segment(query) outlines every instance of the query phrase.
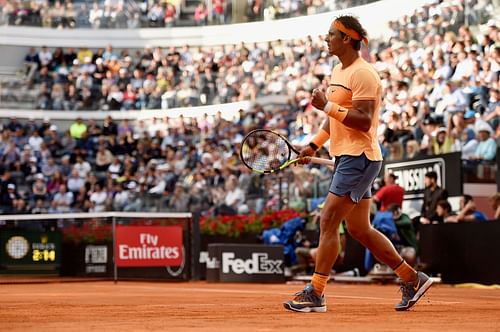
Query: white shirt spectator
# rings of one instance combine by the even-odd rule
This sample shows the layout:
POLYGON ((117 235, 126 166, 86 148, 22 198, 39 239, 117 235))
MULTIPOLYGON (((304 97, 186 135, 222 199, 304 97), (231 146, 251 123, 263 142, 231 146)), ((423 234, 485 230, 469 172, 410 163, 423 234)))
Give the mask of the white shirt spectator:
POLYGON ((105 207, 107 197, 107 193, 104 191, 96 191, 96 192, 91 193, 90 200, 94 205, 90 210, 93 212, 102 212, 106 210, 106 205, 105 207))
POLYGON ((88 174, 91 170, 91 166, 87 161, 83 161, 79 163, 78 162, 73 166, 77 171, 79 176, 84 179, 86 178, 88 174))
POLYGON ((166 186, 166 182, 163 178, 159 180, 155 186, 150 189, 149 189, 148 193, 151 194, 162 195, 165 190, 166 186))
POLYGON ((115 210, 122 211, 127 204, 128 204, 129 196, 129 191, 125 190, 120 191, 116 192, 113 198, 113 207, 115 210))
POLYGON ((464 77, 468 78, 472 73, 473 67, 473 63, 471 59, 469 58, 465 58, 457 64, 455 71, 452 77, 451 76, 451 80, 456 81, 462 81, 464 77))
POLYGON ((58 209, 62 212, 69 212, 71 204, 73 203, 74 197, 73 193, 68 191, 69 192, 61 193, 63 192, 58 192, 54 195, 53 202, 54 200, 57 204, 58 209))
POLYGON ((52 59, 53 59, 52 54, 48 49, 44 47, 38 54, 40 62, 42 66, 47 66, 51 63, 52 59))
POLYGON ((31 147, 33 151, 40 151, 40 147, 43 142, 44 141, 42 137, 37 134, 34 134, 29 138, 28 143, 31 147))
POLYGON ((235 207, 239 206, 237 205, 245 201, 245 195, 242 189, 238 187, 237 186, 234 190, 227 192, 227 193, 224 200, 225 204, 229 206, 235 207))
POLYGON ((68 190, 72 192, 78 192, 82 186, 83 187, 85 184, 85 180, 79 177, 78 178, 78 173, 76 177, 71 176, 69 177, 67 182, 68 190))

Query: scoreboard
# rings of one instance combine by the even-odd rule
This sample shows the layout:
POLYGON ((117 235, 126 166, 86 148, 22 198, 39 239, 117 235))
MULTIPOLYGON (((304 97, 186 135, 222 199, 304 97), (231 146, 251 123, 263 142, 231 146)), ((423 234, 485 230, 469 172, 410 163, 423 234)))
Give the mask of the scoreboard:
POLYGON ((17 273, 23 273, 58 274, 61 260, 61 233, 57 231, 53 232, 43 232, 16 230, 0 230, 0 273, 6 273, 10 274, 17 273))

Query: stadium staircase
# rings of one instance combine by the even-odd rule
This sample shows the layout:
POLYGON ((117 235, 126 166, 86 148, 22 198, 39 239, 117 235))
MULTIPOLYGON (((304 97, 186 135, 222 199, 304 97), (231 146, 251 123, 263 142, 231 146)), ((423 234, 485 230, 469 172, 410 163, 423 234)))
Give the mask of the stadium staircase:
POLYGON ((199 0, 185 0, 183 1, 182 1, 180 14, 176 24, 177 27, 188 26, 195 26, 194 15, 196 8, 199 3, 199 0))
POLYGON ((33 85, 29 86, 26 81, 26 75, 19 68, 5 67, 0 66, 0 104, 2 108, 17 109, 35 109, 38 93, 38 85, 33 85))

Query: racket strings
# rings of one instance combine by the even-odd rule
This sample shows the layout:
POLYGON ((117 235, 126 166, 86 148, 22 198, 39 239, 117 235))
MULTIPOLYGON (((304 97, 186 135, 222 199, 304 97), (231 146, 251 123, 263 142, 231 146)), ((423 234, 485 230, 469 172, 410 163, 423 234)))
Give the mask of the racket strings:
POLYGON ((256 132, 247 136, 242 145, 242 159, 249 167, 255 170, 268 171, 279 169, 281 165, 287 162, 289 158, 290 152, 289 148, 285 140, 275 133, 266 131, 259 131, 261 132, 256 132))

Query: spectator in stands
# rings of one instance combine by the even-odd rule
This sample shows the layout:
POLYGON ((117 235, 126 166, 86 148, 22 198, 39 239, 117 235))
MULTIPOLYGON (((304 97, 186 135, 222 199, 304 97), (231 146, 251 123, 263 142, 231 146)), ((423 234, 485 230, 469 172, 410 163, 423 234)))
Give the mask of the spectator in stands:
POLYGON ((169 197, 167 205, 167 209, 172 212, 181 212, 188 211, 189 209, 188 204, 189 206, 189 197, 181 183, 176 183, 175 188, 173 194, 169 197))
POLYGON ((495 160, 496 154, 497 145, 495 141, 491 136, 493 135, 493 131, 489 125, 485 122, 481 122, 477 127, 476 131, 479 143, 476 148, 475 153, 468 159, 477 162, 491 162, 495 160))
POLYGON ((114 157, 110 150, 108 149, 104 143, 100 143, 97 150, 95 164, 96 162, 96 171, 99 172, 103 172, 107 171, 114 159, 114 157))
POLYGON ((481 212, 477 210, 476 205, 473 200, 472 196, 465 194, 460 197, 460 209, 456 215, 448 217, 445 221, 448 222, 457 222, 478 221, 486 221, 487 219, 485 215, 481 212))
POLYGON ((32 194, 31 201, 34 202, 40 200, 44 201, 46 198, 48 193, 44 175, 40 173, 35 176, 35 180, 32 186, 32 194))
POLYGON ((81 178, 86 179, 92 169, 92 168, 89 162, 83 159, 82 155, 77 155, 76 158, 76 162, 73 167, 73 168, 77 170, 78 173, 81 178))
POLYGON ((388 153, 385 159, 389 161, 398 161, 403 159, 404 153, 404 149, 402 143, 398 141, 394 141, 394 142, 388 144, 388 153))
POLYGON ((53 175, 49 176, 49 179, 47 183, 47 192, 50 196, 51 197, 59 190, 59 186, 64 183, 64 180, 62 175, 60 171, 56 171, 53 175))
POLYGON ((405 190, 401 186, 396 183, 397 177, 394 173, 387 172, 384 176, 384 186, 372 197, 375 202, 380 204, 380 211, 386 211, 391 205, 395 204, 401 208, 402 206, 405 190))
POLYGON ((108 202, 108 194, 100 183, 95 183, 93 190, 93 191, 90 195, 90 205, 89 212, 101 212, 106 211, 106 205, 108 202))
POLYGON ((142 211, 144 205, 144 201, 142 197, 144 192, 142 190, 142 186, 138 187, 136 182, 135 181, 131 181, 127 184, 126 189, 127 193, 128 191, 128 199, 127 203, 124 208, 124 211, 129 212, 137 212, 142 211))
POLYGON ((46 214, 48 213, 48 209, 45 206, 45 200, 41 199, 38 199, 35 203, 35 205, 31 211, 32 214, 46 214))
POLYGON ((165 10, 164 21, 164 25, 167 27, 171 27, 175 25, 177 17, 177 11, 175 7, 172 3, 167 2, 165 6, 166 6, 165 10))
POLYGON ((435 213, 430 222, 430 223, 435 224, 446 222, 451 222, 449 221, 456 217, 457 216, 453 213, 452 208, 449 202, 448 201, 443 199, 444 200, 439 200, 436 205, 436 208, 435 213))
POLYGON ((58 210, 56 211, 65 212, 70 212, 74 199, 74 196, 72 192, 68 192, 66 184, 60 184, 58 191, 54 194, 53 199, 54 205, 52 206, 58 210))
POLYGON ((77 195, 81 188, 85 186, 85 179, 80 177, 77 169, 73 168, 71 172, 71 173, 67 179, 67 187, 69 191, 73 193, 76 198, 76 194, 77 195))
POLYGON ((38 58, 40 62, 41 67, 44 67, 51 68, 52 64, 52 53, 48 50, 47 46, 42 46, 40 51, 38 54, 38 58))
POLYGON ((39 55, 34 47, 31 47, 28 53, 25 57, 24 60, 27 66, 26 71, 26 76, 30 81, 34 74, 36 69, 37 70, 40 66, 41 64, 40 60, 39 55))
POLYGON ((405 158, 407 159, 411 159, 416 157, 421 156, 420 147, 417 141, 415 140, 409 140, 406 142, 405 153, 405 158))
POLYGON ((462 133, 462 137, 457 139, 456 138, 454 151, 461 151, 461 156, 462 160, 469 160, 473 158, 478 144, 474 130, 470 128, 466 128, 462 133))
MULTIPOLYGON (((123 185, 122 183, 116 183, 114 189, 114 191, 112 201, 112 206, 114 211, 123 211, 126 206, 127 206, 129 197, 129 192, 128 190, 124 190, 123 185)), ((185 211, 187 210, 182 210, 185 211)))
POLYGON ((209 14, 208 9, 204 1, 205 0, 201 0, 199 4, 197 6, 195 10, 194 16, 194 20, 197 26, 202 26, 207 25, 208 21, 208 16, 209 14))
POLYGON ((437 182, 437 173, 434 171, 430 171, 425 174, 424 178, 425 188, 424 193, 424 197, 421 212, 420 223, 424 224, 428 224, 435 219, 436 209, 437 202, 441 200, 445 200, 449 197, 446 189, 440 187, 437 182))
POLYGON ((225 24, 226 22, 226 18, 225 14, 226 10, 226 1, 224 0, 212 0, 212 5, 213 11, 212 15, 214 19, 214 21, 218 24, 225 24))
POLYGON ((248 208, 245 203, 245 197, 244 193, 241 188, 237 186, 238 179, 232 174, 227 180, 225 186, 225 194, 223 198, 223 203, 218 206, 215 210, 215 214, 230 215, 247 212, 248 208))
POLYGON ((432 138, 432 154, 435 155, 447 153, 451 153, 453 150, 453 140, 450 132, 447 128, 443 127, 439 127, 436 133, 436 136, 432 138))
POLYGON ((87 127, 85 123, 83 122, 82 118, 78 117, 75 122, 71 125, 69 131, 72 138, 77 139, 77 140, 82 138, 83 132, 84 134, 87 130, 87 127))

